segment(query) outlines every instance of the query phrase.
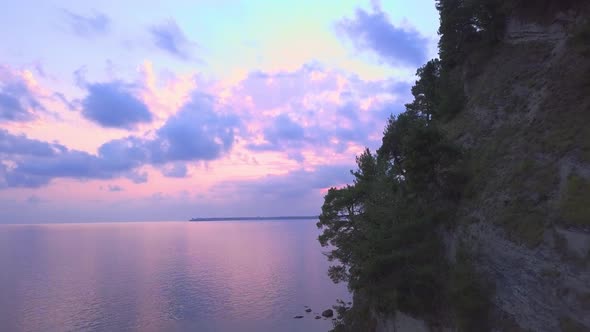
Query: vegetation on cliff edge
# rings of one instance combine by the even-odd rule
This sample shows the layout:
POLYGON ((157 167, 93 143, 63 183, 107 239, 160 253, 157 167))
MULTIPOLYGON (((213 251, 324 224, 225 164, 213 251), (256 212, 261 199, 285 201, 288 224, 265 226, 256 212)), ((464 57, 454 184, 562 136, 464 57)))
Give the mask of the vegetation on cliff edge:
POLYGON ((416 71, 418 79, 412 89, 413 101, 407 105, 404 113, 390 117, 383 135, 381 147, 374 153, 367 149, 358 157, 353 184, 342 188, 331 188, 325 197, 318 226, 323 232, 318 239, 322 245, 333 247, 327 257, 335 264, 328 270, 333 282, 346 282, 355 295, 361 295, 370 301, 356 301, 352 309, 339 308, 340 319, 335 326, 335 332, 365 322, 364 329, 371 325, 371 309, 383 312, 401 311, 424 318, 432 324, 441 323, 441 317, 452 317, 456 326, 465 331, 486 320, 488 307, 487 295, 481 289, 481 282, 467 259, 458 260, 454 266, 446 260, 440 233, 441 229, 452 224, 456 208, 467 180, 461 153, 445 136, 440 126, 462 110, 464 104, 463 85, 455 67, 463 62, 470 48, 494 43, 502 33, 504 21, 501 0, 437 0, 436 5, 441 17, 439 50, 441 58, 432 60, 416 71), (449 302, 456 303, 452 308, 442 305, 449 302))

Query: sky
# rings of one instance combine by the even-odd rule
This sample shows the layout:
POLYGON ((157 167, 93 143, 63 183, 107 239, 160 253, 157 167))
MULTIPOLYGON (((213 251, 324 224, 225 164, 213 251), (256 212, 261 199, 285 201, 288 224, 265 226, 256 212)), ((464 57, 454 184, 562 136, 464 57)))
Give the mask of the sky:
POLYGON ((388 116, 401 112, 409 99, 417 68, 436 55, 438 16, 432 0, 350 1, 346 0, 300 1, 209 0, 45 1, 1 1, 0 55, 0 223, 18 223, 183 220, 193 217, 298 215, 319 214, 326 190, 352 182, 350 172, 355 166, 355 157, 367 148, 378 149, 388 116))

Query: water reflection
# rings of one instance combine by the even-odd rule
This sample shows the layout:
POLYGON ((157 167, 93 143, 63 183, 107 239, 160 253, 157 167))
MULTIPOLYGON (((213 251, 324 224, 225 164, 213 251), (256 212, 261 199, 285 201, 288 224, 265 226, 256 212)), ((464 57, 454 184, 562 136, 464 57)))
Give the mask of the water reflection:
POLYGON ((309 305, 318 312, 331 306, 336 298, 348 298, 345 287, 331 284, 326 275, 327 263, 316 240, 318 234, 313 221, 290 221, 286 222, 245 222, 145 223, 29 226, 0 226, 0 324, 8 331, 168 331, 173 330, 228 331, 326 331, 331 325, 330 321, 317 321, 310 317, 294 321, 292 316, 303 313, 303 305, 309 305))

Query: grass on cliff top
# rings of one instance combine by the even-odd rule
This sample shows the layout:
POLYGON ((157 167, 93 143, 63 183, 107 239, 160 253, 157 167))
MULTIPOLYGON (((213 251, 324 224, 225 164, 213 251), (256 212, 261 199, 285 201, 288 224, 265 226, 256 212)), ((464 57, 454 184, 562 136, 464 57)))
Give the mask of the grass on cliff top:
POLYGON ((590 181, 580 176, 573 174, 568 178, 567 183, 566 191, 561 200, 560 204, 561 216, 564 224, 571 226, 590 226, 590 181))
POLYGON ((520 243, 532 248, 541 243, 549 219, 547 214, 548 200, 558 188, 559 179, 557 165, 537 162, 534 158, 524 155, 519 162, 511 159, 509 150, 513 144, 520 144, 511 139, 513 133, 509 136, 500 135, 499 144, 489 144, 481 146, 479 150, 472 154, 471 164, 472 180, 467 189, 466 195, 476 202, 486 201, 493 210, 492 215, 497 224, 502 227, 513 242, 520 243), (499 192, 507 196, 504 200, 498 197, 499 192))
POLYGON ((566 332, 587 332, 587 330, 585 326, 580 323, 577 322, 568 317, 561 317, 559 320, 561 331, 566 332))
POLYGON ((453 314, 456 326, 459 332, 478 331, 489 331, 489 317, 491 306, 491 300, 494 290, 492 286, 486 283, 476 271, 474 267, 474 260, 462 244, 458 247, 456 262, 452 267, 449 281, 450 299, 453 314))
POLYGON ((559 180, 558 175, 558 170, 556 164, 548 165, 537 163, 531 158, 524 158, 515 168, 505 186, 514 198, 499 215, 499 221, 509 233, 513 239, 526 245, 531 248, 535 247, 541 243, 549 220, 547 209, 547 201, 554 191, 557 189, 559 180))
POLYGON ((590 20, 588 20, 576 28, 569 41, 575 50, 579 52, 582 55, 587 57, 590 56, 590 20))

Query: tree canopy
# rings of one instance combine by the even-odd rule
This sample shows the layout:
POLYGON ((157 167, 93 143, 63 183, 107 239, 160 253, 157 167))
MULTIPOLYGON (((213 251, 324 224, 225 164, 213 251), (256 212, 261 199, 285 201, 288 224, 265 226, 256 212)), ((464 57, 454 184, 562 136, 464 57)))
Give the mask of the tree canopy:
POLYGON ((331 188, 326 195, 318 225, 323 231, 319 239, 321 244, 333 248, 328 253, 328 258, 335 263, 329 270, 329 276, 336 282, 347 282, 351 291, 378 292, 379 306, 383 308, 399 308, 408 312, 432 313, 436 311, 437 299, 441 298, 446 267, 436 229, 452 211, 453 203, 461 195, 459 189, 461 174, 458 164, 460 152, 447 142, 433 119, 437 113, 437 83, 440 77, 439 60, 433 60, 418 70, 419 79, 413 89, 414 101, 406 106, 406 112, 390 119, 385 129, 381 148, 376 153, 366 150, 358 157, 353 184, 342 188, 331 188))

